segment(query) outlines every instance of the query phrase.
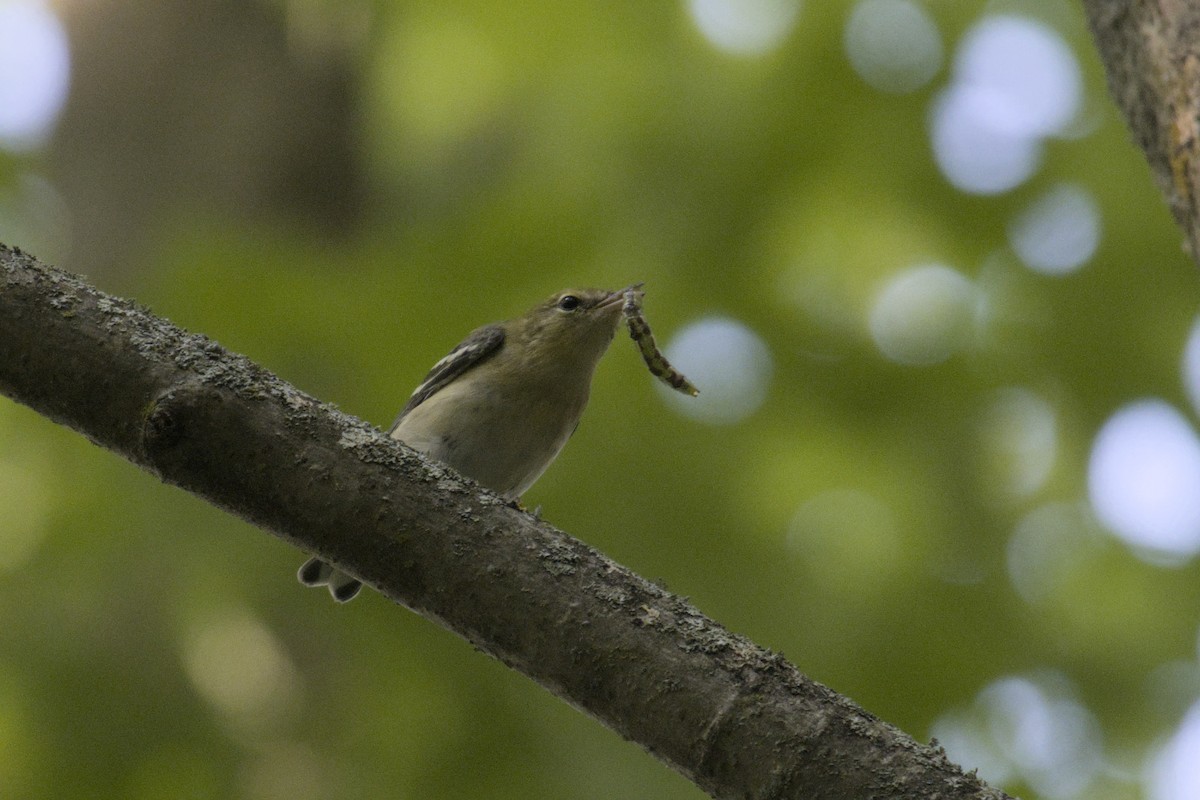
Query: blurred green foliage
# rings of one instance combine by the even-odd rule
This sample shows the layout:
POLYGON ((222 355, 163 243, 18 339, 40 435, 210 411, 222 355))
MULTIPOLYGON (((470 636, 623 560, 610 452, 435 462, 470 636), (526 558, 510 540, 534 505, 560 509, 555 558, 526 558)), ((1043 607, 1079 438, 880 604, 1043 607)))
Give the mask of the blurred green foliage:
MULTIPOLYGON (((351 76, 331 127, 353 144, 353 168, 331 192, 356 205, 337 223, 289 205, 289 192, 231 197, 178 176, 243 170, 215 124, 208 146, 179 147, 177 130, 210 125, 257 76, 202 73, 212 62, 181 57, 160 63, 161 82, 203 87, 207 101, 141 109, 160 147, 105 152, 84 134, 109 103, 139 106, 118 58, 76 66, 77 92, 99 85, 108 93, 69 105, 66 133, 41 154, 0 154, 0 186, 11 199, 22 174, 45 171, 77 189, 66 198, 77 229, 94 214, 121 215, 123 200, 77 174, 79 163, 125 171, 162 202, 105 234, 125 249, 116 261, 93 239, 82 249, 54 240, 63 265, 253 359, 314 395, 385 428, 426 369, 473 326, 515 314, 562 286, 647 284, 646 312, 661 340, 707 314, 735 318, 766 342, 774 369, 764 405, 739 424, 709 425, 681 415, 663 399, 623 336, 601 365, 584 425, 526 501, 555 524, 683 595, 729 627, 787 655, 804 671, 922 739, 943 715, 968 712, 982 688, 1006 676, 1058 675, 1099 723, 1106 767, 1088 798, 1139 797, 1142 762, 1196 697, 1197 566, 1150 566, 1099 529, 1086 511, 1086 468, 1093 435, 1116 407, 1149 394, 1188 410, 1179 375, 1181 351, 1196 310, 1196 276, 1145 165, 1104 92, 1103 76, 1078 12, 1064 2, 1024 6, 1055 26, 1083 66, 1085 136, 1048 142, 1041 169, 1021 187, 997 196, 967 196, 943 179, 931 156, 928 111, 951 66, 913 94, 882 95, 853 72, 842 45, 850 2, 806 3, 780 46, 758 57, 721 53, 698 32, 685 4, 328 2, 251 5, 281 55, 315 72, 331 63, 351 76), (989 311, 966 346, 939 365, 906 367, 883 358, 868 332, 867 315, 882 283, 908 266, 947 263, 985 289, 989 311), (1008 222, 1056 181, 1082 184, 1100 206, 1104 232, 1097 255, 1075 275, 1048 278, 1024 268, 1006 243, 1008 222), (1006 491, 1005 432, 986 427, 995 393, 1010 386, 1035 391, 1054 411, 1054 459, 1047 478, 1025 494, 1006 491), (1033 509, 1057 503, 1085 520, 1068 566, 1044 595, 1028 600, 1015 590, 1005 562, 1010 536, 1033 509), (107 82, 88 79, 84 67, 113 70, 107 82), (189 172, 162 168, 169 158, 188 159, 189 172)), ((0 782, 5 798, 644 797, 700 797, 699 791, 641 751, 435 626, 370 594, 344 608, 294 583, 302 554, 140 471, 12 402, 0 401, 0 782)), ((928 3, 948 54, 987 4, 928 3)), ((154 30, 198 12, 178 3, 121 12, 154 30)), ((85 41, 92 29, 86 5, 66 11, 73 36, 85 41)), ((231 61, 263 44, 249 35, 216 50, 231 61)), ((237 135, 279 136, 268 114, 237 135)), ((1014 776, 1009 790, 1041 796, 1014 776)))

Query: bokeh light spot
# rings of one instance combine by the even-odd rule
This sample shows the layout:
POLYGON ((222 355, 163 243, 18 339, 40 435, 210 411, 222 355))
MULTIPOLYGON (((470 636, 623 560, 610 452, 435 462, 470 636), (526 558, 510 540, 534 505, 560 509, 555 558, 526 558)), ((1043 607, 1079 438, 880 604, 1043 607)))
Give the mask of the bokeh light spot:
POLYGON ((968 769, 977 768, 984 779, 999 786, 1018 777, 1041 796, 1055 800, 1081 797, 1103 767, 1101 732, 1094 715, 1075 699, 1066 678, 1057 674, 1047 674, 1042 681, 1012 675, 995 681, 980 692, 972 708, 944 715, 935 722, 932 732, 946 750, 950 758, 968 769))
POLYGON ((1101 522, 1143 558, 1155 563, 1178 564, 1200 552, 1200 441, 1186 419, 1170 405, 1160 400, 1152 399, 1130 404, 1117 412, 1103 425, 1094 442, 1090 456, 1088 482, 1090 500, 1101 522))
POLYGON ((949 182, 966 193, 995 194, 1010 190, 1030 177, 1040 165, 1043 137, 1064 133, 1076 119, 1082 100, 1081 70, 1070 48, 1056 31, 1038 20, 1000 14, 982 19, 964 36, 958 47, 952 84, 934 101, 930 124, 935 160, 949 182))
POLYGON ((69 84, 70 56, 67 36, 57 17, 44 3, 33 0, 6 0, 0 3, 0 147, 21 151, 39 146, 50 133, 66 99, 69 84))
POLYGON ((728 53, 739 55, 760 55, 777 47, 789 34, 798 16, 801 5, 800 0, 689 0, 689 11, 699 30, 714 46, 728 53))
POLYGON ((984 195, 999 194, 1020 185, 1034 173, 1041 163, 1042 146, 1038 138, 991 127, 987 121, 995 113, 987 111, 992 106, 1005 104, 1005 98, 986 89, 966 86, 954 86, 942 92, 935 100, 931 117, 932 139, 935 161, 949 182, 964 192, 984 195))
POLYGON ((1200 317, 1197 318, 1192 327, 1184 350, 1182 372, 1185 389, 1195 412, 1200 415, 1200 317))
POLYGON ((1001 750, 1040 793, 1053 798, 1076 797, 1085 789, 1101 765, 1099 727, 1091 713, 1073 698, 1024 678, 1012 677, 1000 680, 985 688, 980 697, 993 739, 1000 745, 1001 750))
POLYGON ((886 357, 901 364, 924 365, 941 363, 965 345, 972 328, 978 295, 972 282, 954 269, 943 265, 933 264, 910 268, 892 278, 879 293, 869 314, 869 328, 875 343, 886 357))
POLYGON ((916 90, 929 82, 941 67, 943 52, 941 37, 931 16, 924 8, 908 0, 861 0, 852 11, 845 30, 844 43, 849 60, 860 77, 875 89, 891 93, 904 93, 916 90))
POLYGON ((1012 499, 1028 496, 1042 487, 1050 474, 1056 459, 1057 443, 1057 422, 1055 410, 1049 403, 1033 391, 1018 387, 1009 387, 997 391, 984 412, 980 426, 981 456, 985 461, 985 482, 989 489, 999 494, 1001 499, 1012 499))
POLYGON ((951 760, 969 770, 976 770, 979 776, 993 786, 1003 786, 1012 779, 1013 767, 983 731, 976 710, 956 710, 940 715, 931 726, 930 734, 944 750, 951 760))
POLYGON ((184 663, 189 677, 199 693, 225 715, 252 728, 272 724, 294 701, 298 685, 298 676, 294 666, 276 637, 264 623, 247 612, 238 611, 197 624, 188 631, 183 642, 184 663))
POLYGON ((757 334, 740 322, 726 317, 709 317, 697 321, 680 330, 664 349, 664 353, 675 367, 687 376, 701 393, 696 398, 685 396, 658 382, 657 386, 665 400, 681 413, 695 420, 713 424, 729 424, 739 422, 755 412, 764 402, 770 385, 773 368, 769 347, 757 334))
POLYGON ((1009 228, 1009 239, 1013 248, 1025 264, 1035 271, 1051 275, 1064 275, 1075 271, 1092 258, 1099 244, 1101 229, 1100 213, 1096 203, 1089 192, 1080 187, 1068 184, 1061 184, 1048 191, 1015 218, 1009 228))
POLYGON ((1167 743, 1160 748, 1148 762, 1145 781, 1149 800, 1189 800, 1200 797, 1200 702, 1190 708, 1174 734, 1167 743))
POLYGON ((1061 133, 1076 119, 1082 100, 1082 78, 1080 68, 1072 52, 1059 33, 1040 21, 1019 16, 997 15, 983 19, 967 32, 959 46, 955 63, 955 81, 961 85, 987 89, 999 101, 978 110, 986 113, 980 119, 988 128, 1020 136, 1046 136, 1061 133))

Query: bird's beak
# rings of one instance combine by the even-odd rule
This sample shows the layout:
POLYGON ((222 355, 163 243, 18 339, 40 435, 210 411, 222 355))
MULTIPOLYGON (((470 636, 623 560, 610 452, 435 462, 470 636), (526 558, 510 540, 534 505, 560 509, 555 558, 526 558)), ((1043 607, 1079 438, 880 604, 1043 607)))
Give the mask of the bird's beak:
POLYGON ((629 287, 611 292, 598 303, 595 307, 596 310, 606 310, 614 306, 618 307, 623 304, 627 293, 631 290, 641 286, 643 284, 636 284, 629 287))
POLYGON ((627 295, 631 292, 640 292, 641 288, 644 284, 643 282, 638 282, 622 289, 612 292, 600 302, 599 307, 607 307, 613 304, 619 303, 623 303, 627 295))

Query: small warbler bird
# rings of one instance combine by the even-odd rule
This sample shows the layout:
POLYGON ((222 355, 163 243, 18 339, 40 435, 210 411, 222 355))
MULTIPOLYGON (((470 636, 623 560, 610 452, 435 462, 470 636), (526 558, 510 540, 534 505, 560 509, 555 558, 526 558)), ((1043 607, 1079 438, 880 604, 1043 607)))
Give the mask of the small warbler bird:
MULTIPOLYGON (((518 318, 478 328, 435 365, 401 411, 389 432, 390 436, 468 476, 513 503, 542 475, 576 429, 588 400, 594 369, 616 334, 627 290, 568 289, 557 293, 518 318)), ((299 581, 308 586, 326 585, 336 601, 345 602, 357 595, 362 583, 313 557, 298 572, 299 581)))

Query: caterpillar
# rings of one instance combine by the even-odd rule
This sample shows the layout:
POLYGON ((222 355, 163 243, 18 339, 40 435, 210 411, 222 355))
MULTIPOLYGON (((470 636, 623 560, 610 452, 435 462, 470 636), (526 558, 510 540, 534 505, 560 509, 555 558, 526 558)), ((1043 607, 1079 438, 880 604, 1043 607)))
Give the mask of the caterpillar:
POLYGON ((676 390, 694 397, 699 394, 699 390, 681 373, 672 366, 656 345, 652 332, 642 313, 641 300, 644 295, 638 284, 627 290, 622 310, 629 328, 630 333, 651 373, 676 390))

